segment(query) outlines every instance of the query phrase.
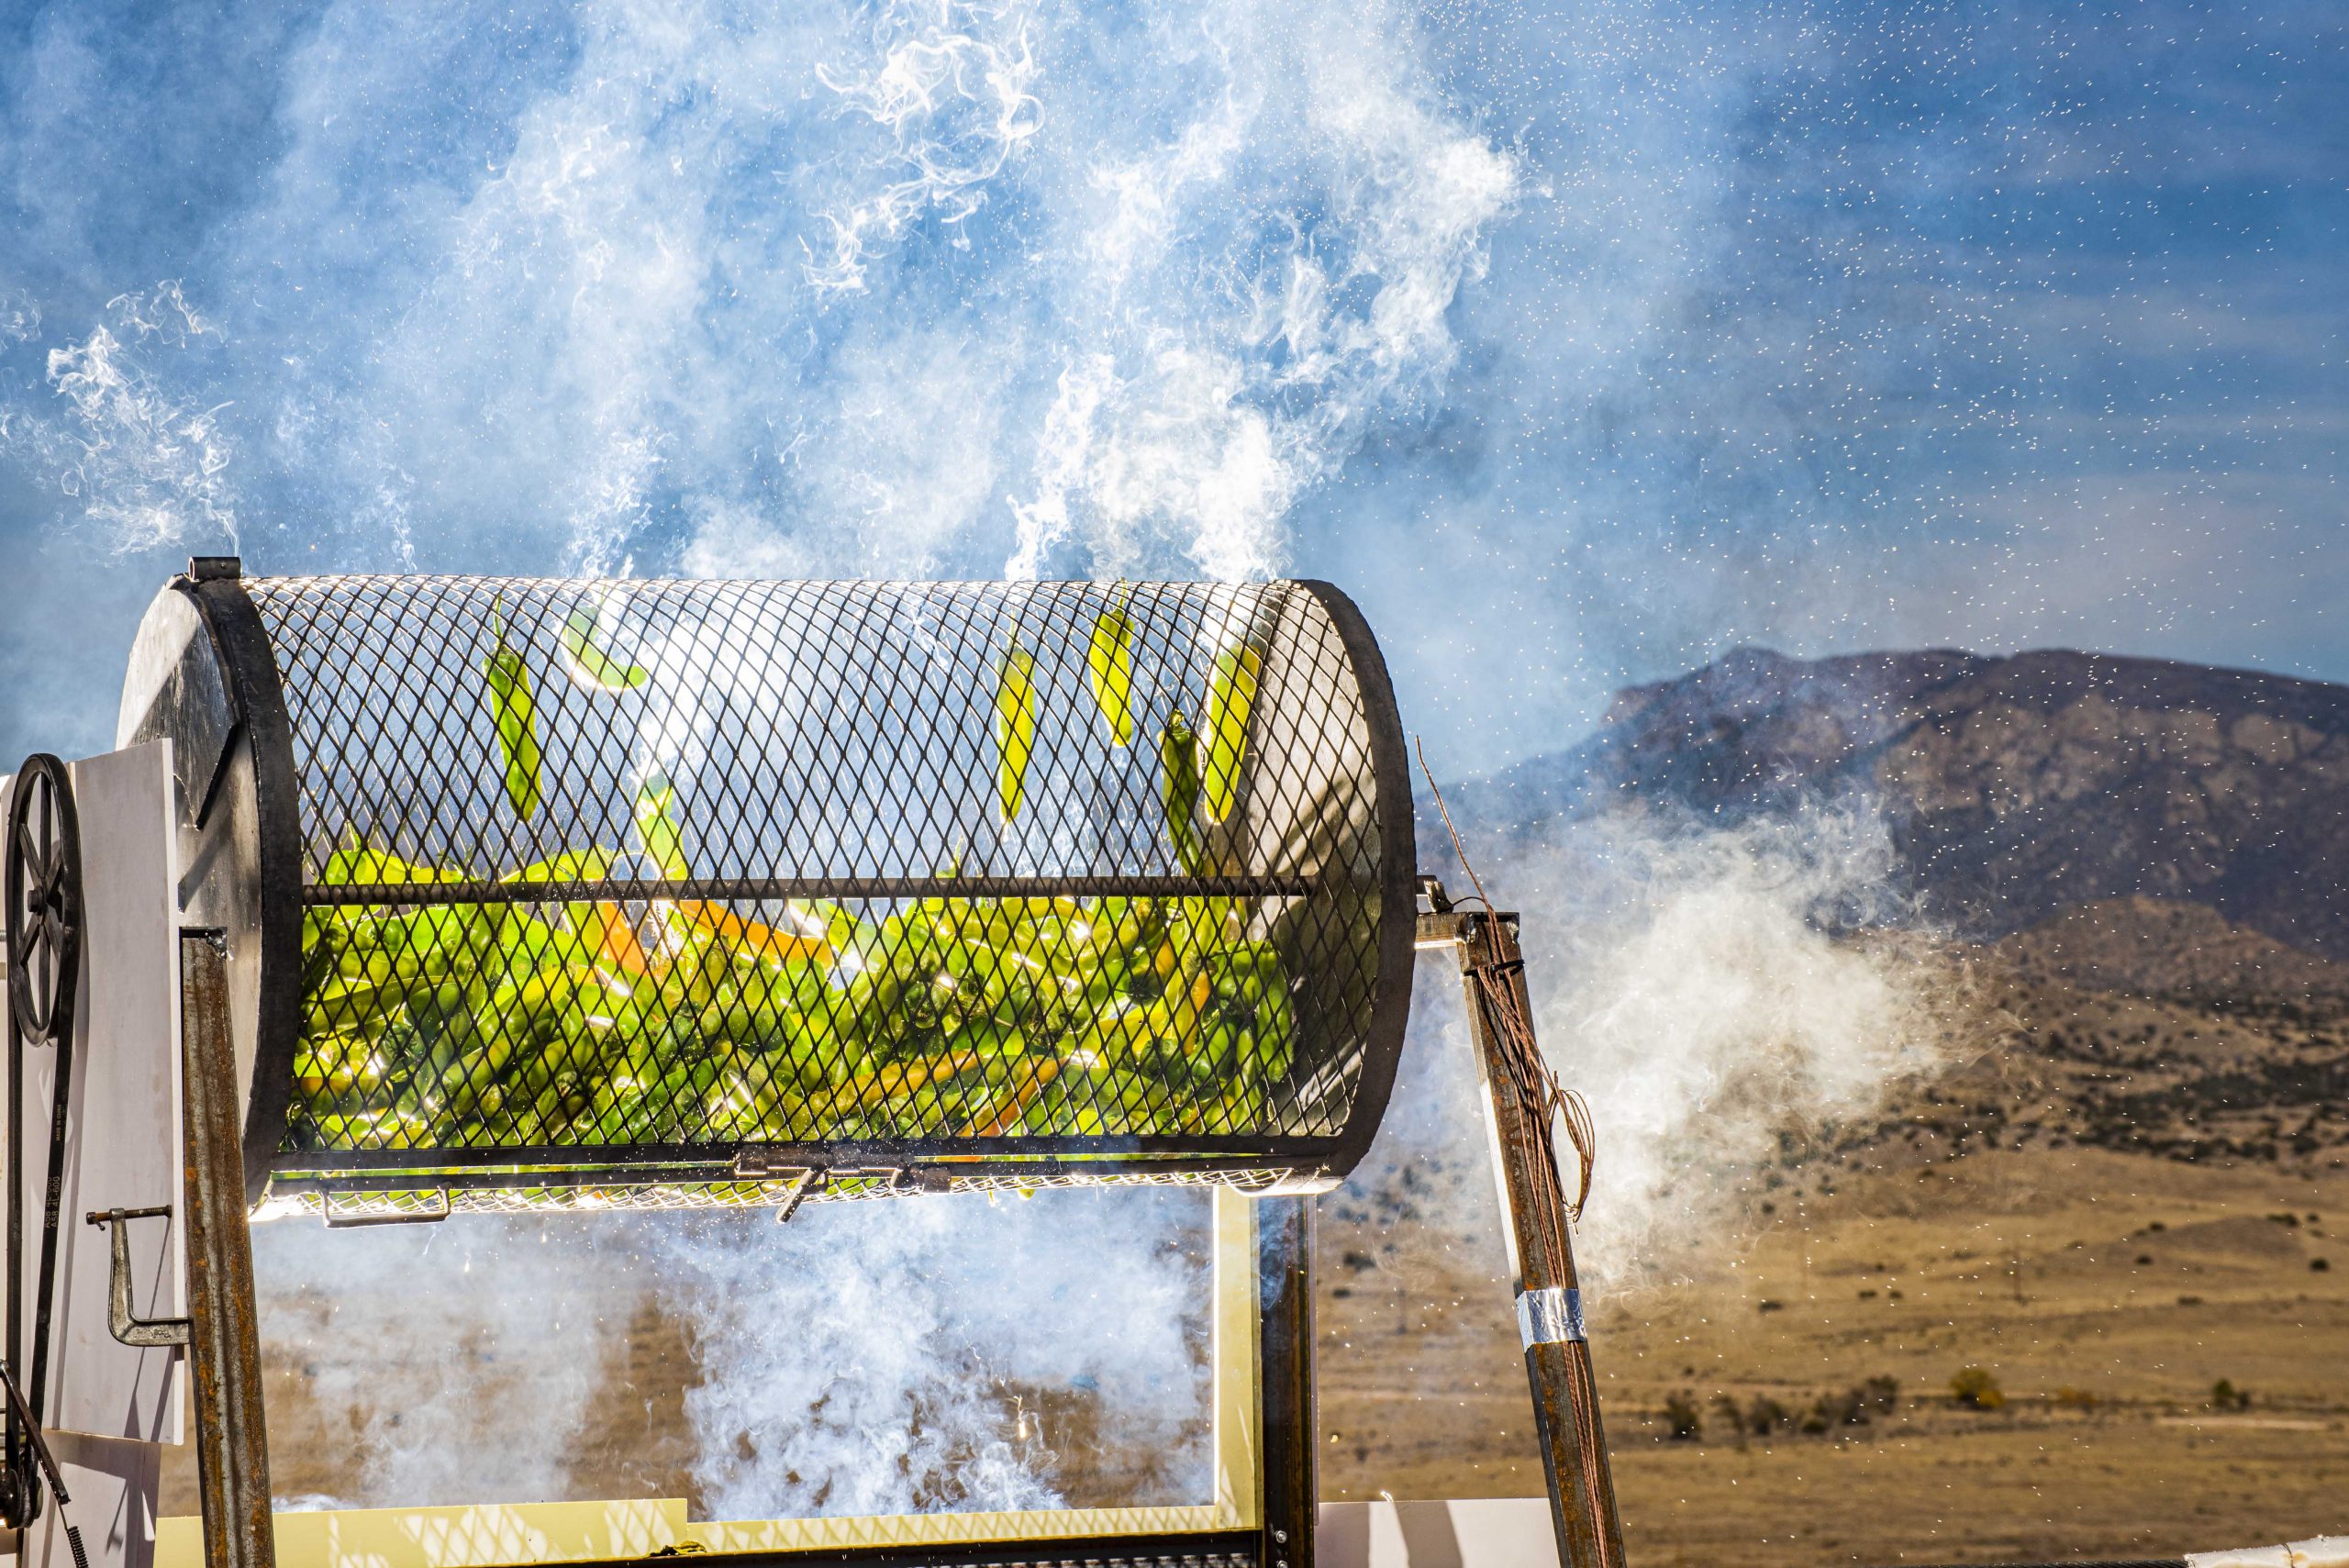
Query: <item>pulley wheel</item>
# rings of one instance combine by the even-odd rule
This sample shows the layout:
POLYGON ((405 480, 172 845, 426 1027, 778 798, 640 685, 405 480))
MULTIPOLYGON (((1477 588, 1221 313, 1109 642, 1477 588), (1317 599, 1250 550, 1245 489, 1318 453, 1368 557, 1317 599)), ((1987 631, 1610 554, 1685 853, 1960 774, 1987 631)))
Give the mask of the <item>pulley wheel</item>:
POLYGON ((9 999, 14 1023, 23 1039, 33 1044, 52 1044, 72 1029, 83 927, 82 866, 77 818, 67 766, 55 756, 35 753, 18 769, 9 800, 6 867, 9 999))

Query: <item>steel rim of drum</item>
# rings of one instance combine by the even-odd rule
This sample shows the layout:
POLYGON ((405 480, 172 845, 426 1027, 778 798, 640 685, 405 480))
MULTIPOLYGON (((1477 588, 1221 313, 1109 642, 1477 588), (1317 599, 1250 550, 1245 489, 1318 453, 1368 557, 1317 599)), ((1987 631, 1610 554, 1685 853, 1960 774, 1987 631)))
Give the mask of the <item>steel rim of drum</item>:
POLYGON ((71 1028, 77 986, 82 925, 82 872, 77 816, 65 765, 53 756, 36 753, 18 770, 10 800, 6 872, 10 1005, 15 1024, 23 1039, 37 1044, 50 1044, 71 1028))

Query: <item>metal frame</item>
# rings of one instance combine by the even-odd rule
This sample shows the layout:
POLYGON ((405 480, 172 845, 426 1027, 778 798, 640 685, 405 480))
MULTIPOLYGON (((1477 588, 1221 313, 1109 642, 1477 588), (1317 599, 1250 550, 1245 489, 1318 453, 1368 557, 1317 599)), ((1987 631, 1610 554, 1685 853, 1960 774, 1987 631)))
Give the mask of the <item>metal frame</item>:
MULTIPOLYGON (((1310 1200, 1292 1196, 1253 1202, 1253 1253, 1266 1289, 1255 1340, 1260 1419, 1241 1445, 1254 1444, 1256 1496, 1241 1518, 1183 1518, 1178 1509, 1160 1516, 1169 1524, 1210 1526, 1166 1532, 1066 1535, 1020 1541, 955 1539, 930 1521, 895 1539, 874 1540, 871 1521, 859 1543, 812 1520, 796 1535, 735 1542, 706 1555, 747 1568, 820 1563, 846 1568, 996 1568, 1066 1562, 1079 1551, 1087 1563, 1311 1568, 1318 1496, 1313 1388, 1310 1200)), ((1620 1568, 1625 1555, 1570 1241, 1555 1219, 1564 1207, 1556 1167, 1514 1086, 1477 987, 1497 981, 1524 1009, 1528 1006, 1514 915, 1440 909, 1414 919, 1417 947, 1452 951, 1461 966, 1488 1109, 1534 1409, 1561 1554, 1565 1568, 1620 1568)), ((216 1088, 228 1072, 224 971, 217 942, 194 933, 184 941, 191 1169, 198 1172, 189 1240, 200 1255, 193 1271, 206 1568, 274 1568, 248 1245, 241 1207, 220 1202, 226 1162, 205 1183, 206 1150, 225 1151, 236 1129, 216 1088)), ((653 1568, 651 1557, 624 1560, 653 1568)))
POLYGON ((240 735, 251 757, 259 826, 260 921, 260 1000, 249 1103, 239 1109, 242 1185, 249 1208, 262 1200, 291 1105, 293 1065, 301 1033, 302 920, 299 801, 290 721, 265 628, 240 579, 240 564, 233 558, 195 558, 187 575, 173 584, 193 600, 221 661, 236 726, 230 744, 240 735))
POLYGON ((1388 1104, 1407 1029, 1414 975, 1418 919, 1416 821, 1410 764, 1389 673, 1380 649, 1358 606, 1337 586, 1319 580, 1303 580, 1300 585, 1321 601, 1349 654, 1364 702, 1382 836, 1378 979, 1365 1049, 1373 1056, 1353 1118, 1331 1153, 1331 1165, 1341 1175, 1352 1171, 1374 1140, 1388 1104))
MULTIPOLYGON (((719 1538, 710 1556, 746 1565, 822 1563, 865 1568, 933 1568, 1067 1562, 1074 1550, 1097 1564, 1222 1563, 1257 1568, 1311 1568, 1318 1494, 1313 1398, 1310 1201, 1293 1195, 1247 1204, 1256 1231, 1246 1251, 1264 1285, 1252 1343, 1257 1418, 1244 1429, 1218 1424, 1219 1473, 1247 1473, 1252 1496, 1219 1496, 1210 1510, 1160 1510, 1153 1521, 1174 1529, 1129 1531, 1140 1520, 1113 1510, 1098 1520, 1106 1532, 1006 1541, 1000 1533, 1037 1529, 1019 1516, 954 1524, 930 1519, 888 1530, 882 1521, 711 1532, 719 1538)), ((1521 1099, 1483 986, 1504 984, 1508 1003, 1530 1018, 1514 915, 1453 911, 1435 889, 1436 913, 1413 917, 1415 947, 1452 949, 1462 967, 1506 1213, 1528 1374, 1564 1568, 1620 1568, 1625 1557, 1556 1165, 1533 1107, 1521 1099)), ((184 1036, 186 1062, 193 1347, 206 1568, 276 1568, 256 1320, 238 1149, 243 1140, 235 1098, 224 947, 216 932, 183 934, 184 1036)))
MULTIPOLYGON (((1535 1109, 1520 1095, 1482 987, 1505 985, 1509 1005, 1531 1017, 1514 914, 1454 911, 1437 891, 1436 912, 1415 917, 1415 946, 1452 951, 1460 964, 1486 1100, 1529 1379, 1562 1563, 1566 1568, 1620 1568, 1626 1558, 1558 1172, 1535 1109)), ((1309 1199, 1287 1196, 1252 1204, 1258 1229, 1252 1249, 1266 1291, 1257 1326, 1256 1385, 1262 1417, 1248 1438, 1259 1454, 1252 1512, 1239 1512, 1241 1528, 1145 1534, 1055 1535, 1047 1542, 956 1539, 927 1523, 917 1539, 873 1540, 871 1520, 841 1525, 839 1535, 868 1529, 861 1543, 842 1542, 815 1520, 796 1536, 725 1542, 710 1557, 744 1565, 824 1563, 847 1568, 996 1568, 1066 1562, 1076 1549, 1093 1564, 1244 1564, 1248 1568, 1311 1568, 1318 1499, 1309 1199)), ((266 1473, 266 1451, 258 1400, 256 1348, 246 1356, 256 1380, 253 1401, 241 1410, 204 1381, 204 1352, 199 1351, 200 1432, 208 1419, 217 1426, 205 1452, 266 1473)), ((214 1479, 206 1480, 207 1568, 275 1568, 272 1556, 253 1554, 251 1514, 232 1515, 239 1496, 258 1499, 266 1532, 266 1484, 241 1493, 214 1479), (233 1517, 247 1527, 243 1537, 217 1520, 233 1517)), ((186 958, 189 1029, 226 1030, 225 1008, 199 1005, 206 984, 219 995, 219 961, 190 947, 186 958)), ((223 1339, 218 1362, 237 1366, 237 1337, 205 1325, 234 1308, 197 1291, 197 1332, 223 1339)), ((199 1051, 190 1043, 190 1135, 192 1164, 199 1143, 199 1051)), ((248 1279, 245 1287, 242 1345, 255 1347, 248 1279)), ((1168 1510, 1164 1522, 1187 1526, 1186 1510, 1168 1510)), ((1236 1434, 1219 1427, 1219 1449, 1236 1434)), ((239 1212, 234 1237, 245 1239, 239 1212)))
MULTIPOLYGON (((1311 1568, 1318 1497, 1311 1296, 1311 1202, 1297 1196, 1255 1200, 1217 1192, 1215 1496, 1204 1505, 1028 1513, 709 1524, 689 1527, 699 1557, 713 1563, 874 1568, 1053 1568, 1077 1558, 1095 1568, 1311 1568)), ((217 933, 192 930, 182 937, 190 1215, 192 1341, 203 1568, 277 1568, 278 1536, 270 1505, 267 1440, 247 1215, 240 1198, 233 1085, 224 950, 217 933)), ((470 1566, 515 1560, 507 1555, 471 1556, 459 1550, 438 1560, 470 1566)), ((533 1510, 526 1506, 494 1510, 527 1522, 533 1510)), ((445 1539, 462 1544, 464 1529, 451 1525, 445 1539)), ((652 1556, 606 1561, 652 1565, 652 1556)))
POLYGON ((206 1568, 274 1568, 274 1551, 257 1304, 253 1284, 240 1117, 237 1104, 225 943, 217 931, 183 931, 181 940, 186 1171, 188 1175, 189 1363, 195 1403, 194 1424, 206 1568))
POLYGON ((1419 917, 1417 942, 1421 950, 1450 950, 1459 962, 1487 1121, 1528 1379, 1562 1568, 1624 1568, 1625 1552, 1563 1191, 1548 1122, 1549 1107, 1529 1104, 1520 1092, 1486 987, 1499 987, 1498 1005, 1512 1007, 1520 1021, 1531 1018, 1515 913, 1454 910, 1438 884, 1430 885, 1433 912, 1419 917))

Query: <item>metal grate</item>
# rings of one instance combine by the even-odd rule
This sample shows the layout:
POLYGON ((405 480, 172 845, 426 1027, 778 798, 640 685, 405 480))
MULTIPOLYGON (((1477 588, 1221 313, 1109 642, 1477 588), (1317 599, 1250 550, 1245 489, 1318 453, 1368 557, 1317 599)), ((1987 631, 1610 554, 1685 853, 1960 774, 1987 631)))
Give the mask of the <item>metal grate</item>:
POLYGON ((787 1171, 838 1170, 814 1196, 933 1187, 1205 1176, 1254 1185, 1342 1167, 1383 1101, 1401 1025, 1387 956, 1393 836, 1409 829, 1390 697, 1350 605, 1319 584, 918 584, 333 578, 248 580, 289 716, 301 840, 302 1014, 278 1185, 311 1204, 604 1206, 774 1202, 787 1171))
POLYGON ((921 1191, 973 1192, 1023 1198, 1039 1192, 1107 1185, 1223 1185, 1259 1196, 1281 1191, 1294 1176, 1289 1171, 1260 1170, 1165 1171, 1130 1175, 1097 1172, 1020 1174, 990 1168, 978 1173, 911 1183, 902 1171, 829 1175, 821 1186, 800 1187, 797 1180, 687 1184, 599 1181, 585 1172, 575 1184, 540 1186, 492 1184, 404 1190, 375 1181, 291 1179, 274 1188, 263 1218, 303 1213, 340 1224, 438 1219, 454 1214, 685 1210, 724 1207, 782 1207, 798 1201, 834 1201, 881 1198, 921 1191))

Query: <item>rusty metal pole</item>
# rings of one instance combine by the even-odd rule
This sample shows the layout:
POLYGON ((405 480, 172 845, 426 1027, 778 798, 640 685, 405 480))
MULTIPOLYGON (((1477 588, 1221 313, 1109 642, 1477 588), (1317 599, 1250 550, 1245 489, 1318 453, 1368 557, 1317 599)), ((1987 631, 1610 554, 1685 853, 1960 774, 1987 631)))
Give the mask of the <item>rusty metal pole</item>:
POLYGON ((1623 1568, 1625 1551, 1587 1340, 1553 1129, 1542 1106, 1526 1103, 1483 987, 1502 987, 1530 1029, 1531 1018, 1515 914, 1459 914, 1456 942, 1482 1084, 1486 1090, 1496 1168, 1515 1282, 1518 1317, 1562 1564, 1566 1568, 1623 1568))
POLYGON ((206 1568, 274 1568, 274 1543, 253 1281, 225 947, 216 931, 181 932, 185 1179, 194 1417, 206 1568))
POLYGON ((1313 1568, 1319 1501, 1311 1270, 1314 1210, 1313 1200, 1297 1195, 1255 1199, 1259 1238, 1261 1440, 1263 1455, 1264 1568, 1313 1568))

